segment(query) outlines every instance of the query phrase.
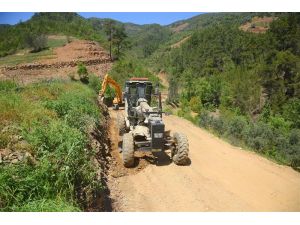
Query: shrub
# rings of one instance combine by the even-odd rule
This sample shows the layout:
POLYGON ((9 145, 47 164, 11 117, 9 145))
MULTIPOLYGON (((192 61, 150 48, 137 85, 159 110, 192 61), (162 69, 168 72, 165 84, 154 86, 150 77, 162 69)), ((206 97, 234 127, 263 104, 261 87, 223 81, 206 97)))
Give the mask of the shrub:
POLYGON ((202 106, 201 99, 199 97, 193 96, 190 101, 189 104, 191 108, 191 110, 197 113, 201 112, 202 106))
POLYGON ((92 92, 90 90, 86 89, 76 90, 68 91, 60 95, 57 99, 45 101, 45 104, 46 108, 54 110, 58 115, 58 116, 63 118, 66 115, 71 111, 74 110, 79 110, 82 114, 86 114, 94 117, 95 118, 100 118, 99 111, 95 103, 96 103, 96 98, 92 98, 91 96, 92 92))
POLYGON ((243 132, 247 125, 247 120, 242 116, 235 116, 229 121, 228 125, 227 134, 234 137, 235 138, 242 139, 243 137, 243 132))
POLYGON ((209 128, 212 120, 212 119, 211 115, 210 117, 207 111, 202 111, 199 116, 199 125, 200 127, 209 128))
POLYGON ((292 129, 290 133, 289 139, 289 143, 292 145, 296 145, 300 144, 300 130, 298 129, 292 129))
POLYGON ((291 121, 293 122, 292 126, 295 128, 300 128, 300 99, 296 98, 292 98, 294 99, 290 99, 283 107, 283 116, 286 120, 291 121))
POLYGON ((93 74, 90 74, 89 77, 89 84, 88 84, 91 89, 92 89, 98 94, 101 88, 101 83, 102 83, 99 77, 93 74))
POLYGON ((289 152, 290 156, 290 160, 292 168, 293 167, 300 167, 300 130, 298 129, 292 129, 289 138, 290 149, 291 148, 289 152))
POLYGON ((79 63, 77 66, 77 72, 80 78, 80 81, 84 83, 88 83, 89 81, 89 77, 88 72, 86 67, 83 63, 79 63))
POLYGON ((216 133, 221 136, 226 132, 226 124, 222 117, 218 117, 220 118, 211 118, 211 127, 215 132, 216 133))
POLYGON ((274 140, 273 133, 271 127, 266 124, 262 122, 257 122, 259 123, 250 123, 250 125, 245 129, 243 133, 244 139, 247 145, 253 149, 262 151, 263 150, 267 150, 268 148, 272 148, 273 138, 274 140))
POLYGON ((290 130, 290 128, 292 124, 291 122, 287 121, 282 117, 278 116, 270 116, 269 121, 269 123, 273 128, 278 129, 284 133, 284 134, 288 134, 290 130))
POLYGON ((5 81, 0 81, 0 91, 7 91, 16 89, 18 87, 17 83, 13 82, 15 81, 7 80, 3 80, 5 81))

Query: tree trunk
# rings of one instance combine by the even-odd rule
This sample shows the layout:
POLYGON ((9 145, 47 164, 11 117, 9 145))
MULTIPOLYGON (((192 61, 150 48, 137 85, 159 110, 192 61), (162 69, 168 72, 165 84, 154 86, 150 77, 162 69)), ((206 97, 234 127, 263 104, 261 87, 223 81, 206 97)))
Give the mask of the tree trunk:
POLYGON ((110 24, 110 59, 112 62, 112 27, 110 24))

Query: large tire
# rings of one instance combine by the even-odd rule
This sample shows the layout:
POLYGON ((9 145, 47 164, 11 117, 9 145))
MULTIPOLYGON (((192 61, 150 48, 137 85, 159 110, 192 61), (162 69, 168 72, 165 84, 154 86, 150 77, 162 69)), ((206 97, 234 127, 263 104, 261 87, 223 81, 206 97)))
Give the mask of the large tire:
POLYGON ((119 135, 122 136, 125 132, 126 134, 126 124, 125 119, 123 115, 118 115, 117 119, 119 131, 119 135))
POLYGON ((125 135, 124 133, 123 140, 122 151, 123 163, 125 167, 129 168, 134 166, 134 144, 133 137, 131 133, 126 133, 125 135))
POLYGON ((189 146, 187 136, 181 133, 174 133, 174 136, 173 136, 175 144, 175 148, 174 150, 172 159, 175 164, 178 165, 184 165, 188 164, 189 160, 188 154, 189 152, 189 146))

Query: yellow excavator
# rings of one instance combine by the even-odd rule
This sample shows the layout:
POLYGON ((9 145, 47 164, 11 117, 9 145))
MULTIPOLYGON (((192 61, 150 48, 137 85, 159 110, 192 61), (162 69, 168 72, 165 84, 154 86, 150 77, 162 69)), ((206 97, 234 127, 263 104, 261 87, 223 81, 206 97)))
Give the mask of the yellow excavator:
POLYGON ((120 105, 124 104, 123 103, 122 93, 120 85, 107 74, 106 73, 103 80, 101 89, 99 93, 99 96, 102 102, 103 102, 104 98, 104 94, 106 90, 108 85, 112 86, 115 89, 116 95, 113 100, 113 109, 118 110, 120 105))

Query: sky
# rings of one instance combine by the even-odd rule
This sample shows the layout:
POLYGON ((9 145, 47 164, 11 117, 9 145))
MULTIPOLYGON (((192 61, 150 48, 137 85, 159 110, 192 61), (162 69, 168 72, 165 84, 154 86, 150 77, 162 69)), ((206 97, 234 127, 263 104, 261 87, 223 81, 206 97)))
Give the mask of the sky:
MULTIPOLYGON (((167 12, 150 12, 152 13, 140 12, 135 13, 133 12, 98 12, 100 13, 95 12, 89 13, 91 12, 81 12, 80 15, 86 18, 92 17, 105 18, 110 18, 124 22, 130 22, 138 24, 144 24, 157 23, 162 25, 166 25, 172 23, 176 21, 186 19, 200 14, 202 13, 196 12, 167 12)), ((4 13, 0 12, 0 24, 9 24, 13 25, 21 21, 25 22, 26 20, 30 19, 33 13, 27 12, 8 12, 4 13)))

